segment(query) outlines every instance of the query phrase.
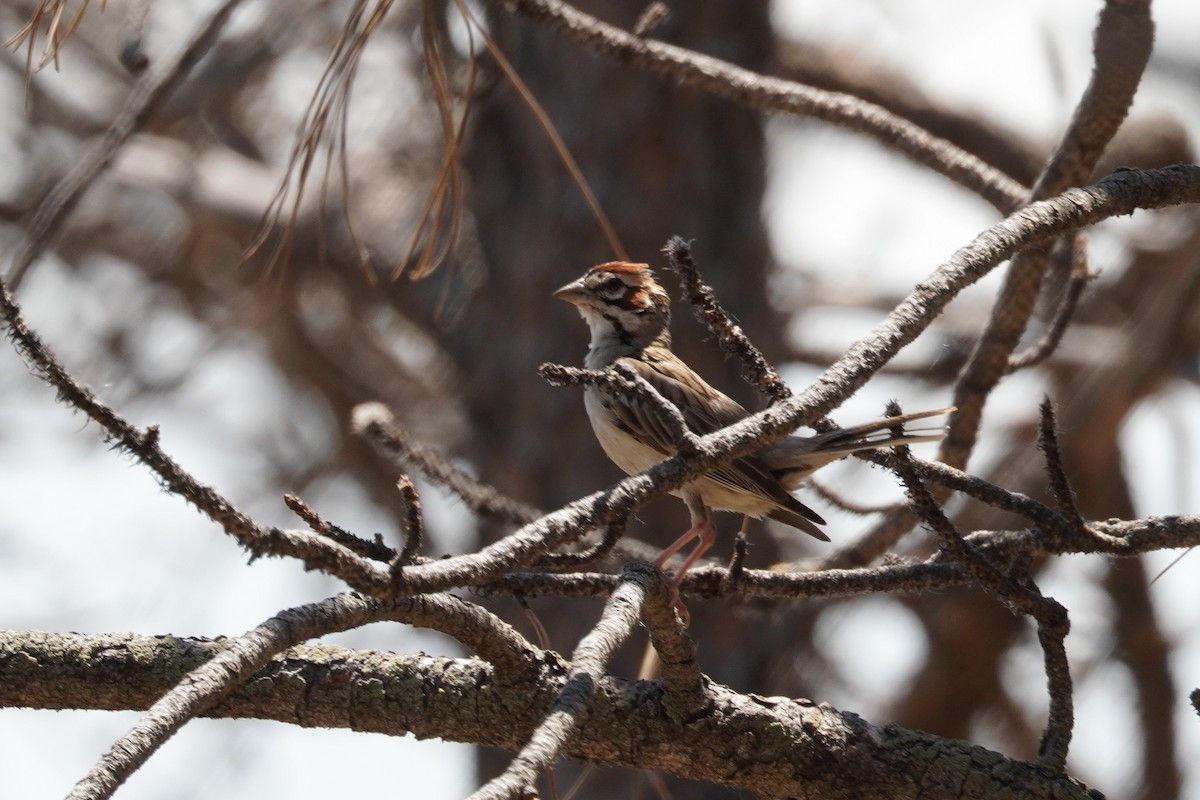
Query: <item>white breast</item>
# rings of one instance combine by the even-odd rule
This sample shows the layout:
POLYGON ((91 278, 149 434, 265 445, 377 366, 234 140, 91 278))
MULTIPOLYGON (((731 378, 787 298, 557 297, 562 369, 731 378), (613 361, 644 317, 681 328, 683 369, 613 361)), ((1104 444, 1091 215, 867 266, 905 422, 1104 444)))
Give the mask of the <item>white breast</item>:
POLYGON ((601 393, 590 386, 584 393, 585 407, 596 436, 604 451, 613 462, 628 474, 636 474, 662 461, 666 456, 647 446, 617 427, 611 413, 604 407, 601 393))
MULTIPOLYGON (((597 438, 608 457, 627 474, 636 474, 658 463, 667 457, 618 428, 610 412, 604 407, 601 393, 589 387, 585 392, 585 407, 597 438)), ((728 510, 760 518, 776 507, 774 502, 757 494, 734 489, 704 477, 685 486, 690 490, 698 492, 706 505, 715 510, 728 510)), ((682 496, 682 489, 671 492, 674 496, 682 496)))

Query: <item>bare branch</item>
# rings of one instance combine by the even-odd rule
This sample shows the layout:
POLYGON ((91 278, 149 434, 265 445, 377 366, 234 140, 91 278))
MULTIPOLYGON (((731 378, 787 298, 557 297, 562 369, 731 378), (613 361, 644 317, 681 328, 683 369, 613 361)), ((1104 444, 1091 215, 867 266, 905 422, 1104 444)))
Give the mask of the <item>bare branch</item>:
POLYGON ((1038 365, 1053 354, 1058 347, 1073 317, 1084 289, 1097 276, 1089 271, 1087 259, 1087 240, 1083 234, 1077 234, 1072 240, 1070 251, 1072 267, 1066 286, 1056 307, 1050 325, 1042 338, 1025 352, 1009 356, 1008 373, 1038 365))
MULTIPOLYGON (((1038 201, 1085 181, 1125 117, 1150 54, 1153 32, 1148 0, 1110 0, 1101 12, 1095 38, 1095 62, 1091 80, 1059 145, 1029 196, 1038 201)), ((1010 359, 1026 326, 1047 272, 1048 254, 1044 245, 1018 254, 1010 266, 989 321, 957 383, 953 403, 958 408, 941 447, 939 459, 959 468, 965 465, 975 445, 985 402, 992 389, 1009 371, 1010 359)))
MULTIPOLYGON (((886 563, 880 566, 800 572, 744 569, 736 582, 730 581, 727 568, 707 565, 690 570, 681 585, 681 591, 709 598, 749 599, 756 596, 802 600, 819 597, 846 597, 874 593, 939 591, 966 583, 970 578, 956 562, 936 554, 928 561, 920 563, 886 563)), ((1015 554, 1050 555, 1101 553, 1117 557, 1129 557, 1152 551, 1200 546, 1200 515, 1089 522, 1089 537, 1070 541, 1045 536, 1043 529, 972 532, 964 540, 996 561, 1011 559, 1015 554)), ((558 574, 516 571, 478 588, 486 593, 576 597, 605 597, 614 589, 616 576, 599 573, 558 574)))
POLYGON ((1040 200, 1082 183, 1087 179, 1127 115, 1152 51, 1154 31, 1149 0, 1107 0, 1100 13, 1094 37, 1094 64, 1090 81, 1056 150, 1031 191, 1032 200, 1040 200))
POLYGON ((618 393, 629 393, 650 403, 658 413, 660 421, 666 426, 678 453, 684 455, 695 452, 698 439, 688 426, 679 408, 665 398, 647 381, 632 370, 620 364, 606 370, 591 370, 546 363, 539 366, 539 374, 554 386, 603 385, 618 393))
POLYGON ((667 255, 669 267, 680 279, 684 298, 691 304, 698 319, 713 333, 722 349, 739 359, 742 363, 743 375, 764 394, 776 401, 789 399, 793 394, 758 348, 753 345, 738 325, 720 304, 711 288, 703 282, 691 253, 690 245, 681 237, 673 236, 662 250, 667 255))
POLYGON ((101 400, 68 372, 26 323, 16 302, 4 282, 0 280, 0 315, 17 350, 38 376, 56 388, 59 398, 85 414, 102 427, 117 447, 133 456, 155 474, 165 489, 182 497, 219 525, 256 556, 285 555, 301 559, 308 568, 321 570, 344 579, 351 587, 379 596, 387 596, 389 583, 382 570, 341 544, 316 536, 260 525, 235 507, 213 488, 198 481, 167 455, 160 447, 158 427, 152 425, 141 431, 101 400))
POLYGON ((835 506, 848 513, 860 516, 894 512, 898 509, 906 506, 902 503, 894 503, 870 505, 855 502, 850 500, 823 483, 814 478, 810 478, 805 481, 804 487, 814 492, 829 504, 835 506))
POLYGON ((601 538, 594 546, 584 551, 575 553, 546 553, 536 561, 536 566, 552 569, 561 569, 586 565, 606 557, 617 545, 624 533, 626 526, 626 521, 614 521, 605 526, 601 538))
POLYGON ((1036 620, 1048 683, 1049 717, 1039 750, 1042 763, 1065 775, 1066 761, 1074 720, 1072 684, 1064 641, 1070 626, 1066 609, 1052 598, 1044 597, 1029 575, 1012 576, 1001 573, 984 554, 965 539, 945 515, 921 479, 906 447, 895 448, 897 471, 904 483, 915 513, 935 531, 940 549, 957 560, 975 580, 1004 604, 1036 620))
MULTIPOLYGON (((161 697, 126 735, 119 739, 72 791, 68 797, 78 800, 95 800, 108 797, 168 739, 188 721, 212 707, 270 661, 278 653, 305 640, 395 616, 405 606, 393 603, 376 603, 350 595, 339 595, 323 601, 283 611, 240 637, 227 641, 211 660, 186 674, 175 687, 161 697)), ((475 640, 485 641, 496 626, 471 625, 468 631, 475 640)), ((443 601, 441 612, 450 610, 443 601)), ((510 647, 501 648, 507 657, 510 647)), ((518 658, 516 664, 528 663, 518 658)))
POLYGON ((1059 510, 1069 524, 1082 535, 1086 535, 1086 522, 1081 512, 1073 489, 1066 474, 1061 450, 1057 436, 1055 414, 1052 402, 1048 396, 1043 399, 1040 410, 1038 446, 1044 455, 1049 488, 1059 510))
POLYGON ((412 481, 408 476, 402 475, 396 485, 402 497, 406 514, 402 525, 403 547, 392 565, 393 573, 416 560, 423 541, 424 525, 420 498, 412 481))
POLYGON ((363 557, 378 561, 389 562, 396 557, 396 551, 378 541, 369 541, 347 531, 321 516, 296 495, 284 494, 284 503, 316 533, 332 540, 363 557))
POLYGON ((646 587, 647 596, 642 611, 642 618, 649 632, 652 646, 657 656, 665 691, 664 704, 666 712, 680 724, 686 724, 711 710, 712 702, 706 691, 707 680, 700 671, 696 658, 696 649, 686 626, 676 611, 676 596, 661 570, 645 562, 636 562, 625 568, 625 576, 636 574, 646 587))
MULTIPOLYGON (((922 800, 962 800, 964 784, 983 796, 999 795, 1017 785, 1030 796, 1072 800, 1095 800, 1088 787, 1029 762, 1012 760, 987 749, 890 724, 876 727, 855 714, 805 700, 742 694, 715 683, 709 687, 714 711, 686 725, 692 778, 727 785, 768 797, 868 796, 882 800, 911 800, 918 788, 922 800), (756 758, 748 759, 729 747, 731 731, 754 741, 756 758)), ((273 660, 254 677, 255 692, 236 691, 205 713, 217 717, 266 718, 315 726, 476 742, 513 751, 520 749, 567 682, 568 665, 553 652, 543 653, 536 674, 518 683, 498 682, 491 666, 479 660, 349 650, 327 645, 317 648, 299 647, 273 660)), ((221 650, 219 643, 194 639, 37 633, 33 648, 0 634, 0 703, 12 704, 23 688, 30 706, 57 708, 65 688, 103 708, 144 708, 147 698, 170 686, 188 666, 221 650), (28 676, 24 666, 54 658, 57 668, 28 676), (81 656, 101 649, 109 656, 99 668, 81 656)), ((602 676, 588 709, 588 724, 581 727, 562 755, 639 769, 678 770, 680 724, 664 716, 652 684, 602 676)))
POLYGON ((445 488, 457 496, 475 513, 511 524, 528 524, 543 515, 539 510, 502 495, 497 489, 472 478, 434 449, 420 442, 399 426, 391 412, 379 404, 368 404, 355 409, 354 426, 356 432, 367 437, 378 450, 400 466, 417 470, 432 482, 445 488))
POLYGON ((572 656, 570 672, 557 699, 542 723, 534 732, 527 744, 504 772, 471 795, 471 800, 486 800, 524 797, 528 787, 533 786, 539 774, 554 762, 587 716, 587 709, 605 673, 606 666, 616 649, 628 639, 638 622, 653 572, 642 565, 634 565, 626 570, 594 629, 581 640, 572 656))
POLYGON ((501 12, 515 11, 544 23, 582 46, 620 62, 669 78, 677 84, 700 89, 755 109, 816 118, 866 135, 971 190, 1006 213, 1018 208, 1029 194, 1025 188, 983 161, 878 106, 842 93, 824 91, 796 83, 764 76, 708 56, 623 31, 558 0, 490 0, 501 12))

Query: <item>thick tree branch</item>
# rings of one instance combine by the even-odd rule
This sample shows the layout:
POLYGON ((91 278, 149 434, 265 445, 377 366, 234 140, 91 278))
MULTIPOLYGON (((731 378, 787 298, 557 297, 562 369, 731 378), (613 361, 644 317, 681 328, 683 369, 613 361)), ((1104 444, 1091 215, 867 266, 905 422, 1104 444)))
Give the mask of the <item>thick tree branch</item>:
MULTIPOLYGON (((897 800, 962 800, 964 786, 970 785, 975 796, 1001 796, 1019 784, 1026 799, 1095 800, 1096 795, 1080 784, 1030 763, 1011 760, 984 748, 890 725, 873 726, 854 714, 802 700, 739 694, 717 684, 709 687, 714 710, 681 726, 662 715, 662 684, 603 677, 588 707, 588 725, 581 727, 563 752, 570 757, 616 766, 662 770, 770 796, 808 798, 850 796, 897 800), (687 748, 678 747, 682 732, 689 738, 687 748)), ((554 653, 542 653, 535 676, 518 684, 497 684, 493 667, 479 660, 322 648, 296 647, 275 658, 250 681, 204 712, 204 716, 270 719, 301 725, 475 742, 512 751, 521 748, 568 681, 568 665, 554 653)), ((222 644, 198 639, 0 632, 0 705, 45 708, 143 709, 186 674, 221 651, 222 644)))
POLYGON ((336 631, 346 630, 384 619, 426 619, 432 626, 447 624, 482 647, 510 662, 518 651, 523 657, 520 663, 528 664, 533 651, 499 620, 485 620, 477 612, 464 619, 461 612, 468 607, 451 598, 419 598, 401 603, 378 603, 348 595, 339 595, 326 600, 283 611, 240 637, 226 641, 212 659, 196 666, 152 704, 145 716, 103 756, 84 779, 77 783, 68 797, 80 800, 108 797, 166 741, 189 720, 206 711, 262 667, 279 652, 301 642, 336 631), (434 616, 425 607, 434 605, 434 616))

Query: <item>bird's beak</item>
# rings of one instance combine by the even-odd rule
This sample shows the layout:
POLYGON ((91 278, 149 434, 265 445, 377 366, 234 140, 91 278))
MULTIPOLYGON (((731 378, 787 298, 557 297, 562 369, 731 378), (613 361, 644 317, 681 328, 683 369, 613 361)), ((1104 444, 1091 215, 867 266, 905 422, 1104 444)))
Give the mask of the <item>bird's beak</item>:
POLYGON ((588 298, 588 292, 585 290, 582 278, 562 287, 553 293, 554 297, 577 306, 587 304, 588 298))

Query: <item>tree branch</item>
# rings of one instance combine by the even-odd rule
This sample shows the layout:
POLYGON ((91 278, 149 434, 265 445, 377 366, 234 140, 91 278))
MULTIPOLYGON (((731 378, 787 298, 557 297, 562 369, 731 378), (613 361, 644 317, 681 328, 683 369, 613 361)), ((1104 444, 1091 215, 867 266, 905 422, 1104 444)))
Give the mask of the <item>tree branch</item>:
MULTIPOLYGON (((1030 200, 1041 200, 1085 181, 1127 114, 1151 51, 1153 32, 1148 0, 1109 0, 1100 15, 1095 36, 1094 67, 1091 80, 1056 151, 1030 193, 1030 200)), ((953 403, 957 408, 940 449, 939 460, 960 468, 965 466, 976 443, 985 403, 995 385, 1010 372, 1010 360, 1028 321, 1045 278, 1050 256, 1044 246, 1023 251, 1013 259, 987 324, 956 384, 953 403)))
POLYGON ((568 675, 554 704, 515 759, 503 773, 472 794, 469 800, 504 800, 525 797, 541 772, 551 766, 571 740, 576 736, 588 714, 589 707, 615 650, 629 638, 640 617, 652 579, 644 565, 633 565, 625 570, 617 587, 609 599, 597 624, 580 642, 572 656, 568 675))
MULTIPOLYGON (((117 741, 84 778, 76 784, 69 796, 74 800, 97 800, 107 798, 167 740, 188 721, 210 708, 259 670, 278 653, 305 640, 391 618, 429 617, 428 613, 413 615, 412 610, 427 604, 423 599, 402 603, 376 603, 352 596, 340 595, 319 602, 283 611, 242 636, 225 642, 211 660, 195 667, 150 707, 147 714, 127 734, 117 741)), ((476 613, 468 626, 458 625, 458 629, 510 662, 513 649, 528 657, 531 648, 515 643, 506 625, 485 624, 476 613), (497 633, 507 637, 502 646, 496 647, 497 633)), ((456 601, 432 600, 440 613, 456 611, 456 601)), ((448 617, 461 619, 461 614, 449 613, 448 617)), ((516 663, 528 664, 527 658, 516 663)))
MULTIPOLYGON (((1095 794, 1077 782, 977 746, 891 725, 873 726, 856 715, 804 700, 739 694, 717 684, 709 687, 714 711, 687 723, 688 748, 679 748, 680 724, 662 716, 661 684, 602 677, 588 707, 588 721, 564 749, 566 756, 622 767, 662 770, 769 796, 815 797, 846 796, 899 800, 961 800, 965 784, 980 796, 1000 796, 1019 784, 1026 799, 1094 800, 1095 794)), ((275 658, 250 681, 204 712, 204 716, 270 719, 301 725, 474 742, 515 752, 527 740, 567 682, 568 664, 551 652, 542 653, 536 674, 517 684, 496 684, 492 667, 481 660, 321 648, 296 647, 275 658)), ((222 644, 199 639, 0 632, 0 705, 46 708, 144 708, 191 669, 222 651, 222 644), (90 656, 101 650, 107 656, 98 664, 90 656)))
POLYGON ((605 23, 558 0, 490 0, 502 13, 514 11, 539 21, 587 49, 648 72, 666 76, 676 84, 699 89, 751 108, 819 119, 868 136, 980 195, 1004 213, 1020 207, 1028 194, 1026 188, 973 155, 877 105, 843 93, 826 91, 760 74, 696 52, 638 36, 605 23))
POLYGON ((690 246, 682 237, 673 236, 662 250, 667 256, 670 269, 680 278, 683 296, 693 307, 695 315, 717 339, 721 348, 740 360, 743 366, 743 375, 764 394, 776 401, 785 400, 793 396, 791 389, 781 379, 762 353, 749 339, 717 299, 711 287, 704 283, 692 255, 690 246))

